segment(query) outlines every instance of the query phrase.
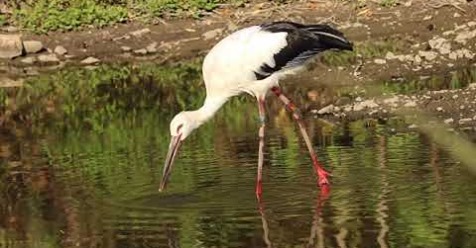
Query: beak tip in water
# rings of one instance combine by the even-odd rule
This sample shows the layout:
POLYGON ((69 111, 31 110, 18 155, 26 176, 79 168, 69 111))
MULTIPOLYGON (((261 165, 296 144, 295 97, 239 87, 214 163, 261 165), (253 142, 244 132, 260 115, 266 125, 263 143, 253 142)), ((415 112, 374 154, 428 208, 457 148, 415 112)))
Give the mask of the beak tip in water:
POLYGON ((159 186, 158 190, 159 192, 163 192, 165 188, 165 186, 162 182, 159 186))

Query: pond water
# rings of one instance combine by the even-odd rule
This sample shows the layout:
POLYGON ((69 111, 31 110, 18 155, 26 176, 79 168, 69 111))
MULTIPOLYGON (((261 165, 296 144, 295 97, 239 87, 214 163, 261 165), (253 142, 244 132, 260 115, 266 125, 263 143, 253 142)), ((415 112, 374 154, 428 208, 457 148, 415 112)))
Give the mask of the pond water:
MULTIPOLYGON (((258 203, 254 193, 258 144, 257 133, 258 129, 257 108, 252 100, 235 100, 226 105, 211 122, 203 126, 187 139, 177 159, 167 191, 158 193, 162 166, 169 140, 168 127, 172 112, 163 102, 164 95, 148 84, 164 74, 143 75, 138 78, 147 85, 137 86, 128 68, 107 78, 118 87, 102 87, 100 79, 92 92, 64 87, 61 92, 73 92, 70 100, 59 92, 57 87, 47 87, 40 93, 17 92, 9 94, 38 100, 38 104, 17 102, 17 107, 32 110, 13 117, 31 124, 29 128, 16 126, 0 132, 0 246, 5 247, 269 247, 474 247, 476 243, 476 191, 475 176, 426 137, 418 132, 398 132, 398 122, 382 124, 362 120, 333 126, 314 118, 306 118, 307 127, 322 164, 333 174, 329 191, 324 193, 318 186, 306 148, 292 119, 276 104, 271 104, 266 146, 262 203, 258 203)), ((90 72, 81 72, 85 80, 92 80, 90 72)), ((54 75, 34 84, 56 80, 54 75)), ((93 72, 99 77, 104 77, 104 72, 93 72)), ((174 99, 179 97, 178 92, 171 92, 174 99)), ((194 72, 178 77, 193 77, 194 72)), ((184 97, 183 105, 191 103, 184 97)), ((160 86, 162 92, 170 89, 160 86)))

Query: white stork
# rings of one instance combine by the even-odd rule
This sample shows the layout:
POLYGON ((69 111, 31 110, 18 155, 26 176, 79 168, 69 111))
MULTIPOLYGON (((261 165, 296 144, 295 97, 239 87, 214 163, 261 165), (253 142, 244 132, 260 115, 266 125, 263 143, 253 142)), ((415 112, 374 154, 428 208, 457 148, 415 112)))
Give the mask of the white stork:
POLYGON ((190 133, 211 118, 222 105, 230 98, 245 92, 255 96, 258 102, 261 125, 259 131, 259 155, 256 188, 256 194, 259 200, 262 192, 262 176, 265 123, 265 97, 269 91, 273 92, 285 105, 292 114, 297 123, 309 151, 320 186, 328 185, 327 173, 318 162, 317 157, 305 128, 304 123, 298 109, 281 91, 278 82, 286 75, 295 73, 298 69, 303 68, 308 61, 319 53, 329 49, 352 50, 353 46, 351 42, 345 38, 341 32, 327 25, 320 24, 308 25, 290 22, 274 22, 241 29, 224 38, 214 46, 204 59, 202 70, 206 89, 206 98, 202 107, 197 110, 181 112, 174 117, 170 124, 171 139, 163 170, 163 176, 160 184, 159 191, 164 189, 169 178, 174 160, 183 141, 188 137, 190 133))

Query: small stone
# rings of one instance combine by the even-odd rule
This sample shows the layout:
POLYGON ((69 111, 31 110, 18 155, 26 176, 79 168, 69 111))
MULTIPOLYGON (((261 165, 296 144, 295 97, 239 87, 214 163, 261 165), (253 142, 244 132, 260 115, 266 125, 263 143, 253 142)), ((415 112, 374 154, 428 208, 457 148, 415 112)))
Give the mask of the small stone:
POLYGON ((453 94, 452 99, 456 99, 460 96, 457 95, 454 95, 453 94))
POLYGON ((432 16, 430 15, 428 15, 423 18, 424 21, 432 19, 432 16))
POLYGON ((48 63, 58 63, 60 61, 57 56, 56 54, 43 54, 38 56, 38 60, 39 62, 48 63))
POLYGON ((435 109, 439 112, 442 112, 443 110, 443 108, 442 107, 438 107, 435 109))
POLYGON ((6 32, 9 33, 14 33, 19 31, 19 28, 18 28, 14 26, 5 26, 7 27, 2 27, 1 30, 6 32))
POLYGON ((445 119, 444 122, 446 124, 450 124, 454 122, 454 119, 452 118, 447 118, 449 119, 445 119))
POLYGON ((433 49, 439 49, 443 44, 447 42, 448 41, 444 38, 437 36, 428 41, 429 46, 433 49))
POLYGON ((434 60, 437 56, 437 53, 432 51, 419 51, 418 54, 419 56, 424 58, 429 61, 430 61, 434 60))
POLYGON ((443 35, 446 36, 452 35, 456 33, 455 32, 454 30, 451 30, 443 32, 443 35))
POLYGON ((433 65, 429 64, 425 65, 424 66, 425 69, 429 69, 433 68, 433 65))
POLYGON ((21 55, 22 55, 23 51, 23 44, 20 35, 10 35, 0 34, 0 58, 3 58, 12 59, 21 55))
POLYGON ((456 12, 457 13, 454 13, 453 17, 456 18, 462 17, 461 16, 461 14, 460 14, 456 12))
POLYGON ((439 51, 440 53, 445 55, 450 53, 451 51, 451 45, 450 43, 446 43, 442 45, 439 49, 439 51))
POLYGON ((390 60, 395 59, 396 58, 395 54, 391 52, 387 52, 385 56, 385 59, 390 60))
POLYGON ((472 118, 462 118, 464 119, 460 119, 458 122, 459 125, 464 125, 472 122, 472 118))
POLYGON ((7 77, 0 77, 0 88, 9 87, 22 87, 24 82, 24 79, 19 79, 15 80, 7 77))
POLYGON ((202 38, 206 41, 207 40, 213 39, 220 35, 223 31, 222 27, 217 29, 211 30, 206 32, 202 34, 202 38))
POLYGON ((128 52, 132 51, 132 48, 128 46, 121 46, 121 50, 124 52, 128 52))
POLYGON ((414 129, 418 128, 418 125, 414 124, 412 124, 407 127, 410 129, 414 129))
POLYGON ((81 64, 86 65, 91 65, 96 64, 100 62, 100 60, 94 57, 89 57, 85 59, 80 62, 81 64))
POLYGON ((139 49, 132 51, 135 53, 133 54, 140 55, 146 55, 147 53, 147 49, 143 48, 144 49, 139 49))
POLYGON ((32 54, 37 53, 43 50, 44 48, 42 42, 33 40, 28 40, 30 41, 24 41, 23 44, 24 49, 27 54, 32 54))
POLYGON ((359 102, 354 105, 353 110, 356 111, 360 111, 364 109, 372 109, 380 106, 373 100, 364 100, 366 101, 359 102))
POLYGON ((145 29, 142 29, 130 32, 131 35, 136 37, 140 37, 151 32, 152 31, 148 28, 143 28, 145 29))
POLYGON ((421 64, 422 60, 420 56, 419 55, 415 55, 414 60, 415 63, 417 64, 421 64))
POLYGON ((157 51, 157 47, 158 43, 156 42, 154 42, 150 44, 146 47, 147 52, 150 53, 156 53, 157 51))
POLYGON ((462 104, 459 108, 460 110, 464 110, 465 108, 464 104, 463 106, 462 104))
POLYGON ((21 61, 22 63, 29 64, 34 64, 37 60, 37 58, 35 57, 25 57, 27 58, 23 58, 21 61))
POLYGON ((403 55, 397 55, 396 54, 395 59, 397 59, 401 62, 403 62, 405 58, 405 56, 403 55))
POLYGON ((416 107, 417 105, 418 104, 414 101, 408 101, 410 102, 406 102, 404 105, 404 107, 416 107))
POLYGON ((475 37, 476 37, 476 30, 472 30, 474 31, 466 32, 460 32, 456 37, 454 40, 455 40, 455 42, 465 45, 467 42, 469 40, 475 37))
POLYGON ((450 63, 448 63, 447 66, 451 68, 452 67, 454 67, 454 64, 450 63))
POLYGON ((413 56, 409 54, 408 54, 406 55, 405 56, 405 60, 411 62, 415 61, 414 60, 414 56, 413 56))
POLYGON ((461 54, 461 56, 466 58, 469 59, 473 59, 475 55, 474 53, 467 49, 464 48, 457 51, 461 54))
POLYGON ((322 108, 318 111, 317 112, 317 113, 322 115, 323 114, 329 114, 333 112, 334 110, 334 105, 332 104, 327 106, 323 108, 322 108))
POLYGON ((62 46, 56 46, 54 50, 54 54, 55 53, 58 55, 62 56, 68 53, 67 49, 62 46))
POLYGON ((374 62, 376 64, 386 64, 387 63, 386 60, 382 59, 375 59, 374 62))

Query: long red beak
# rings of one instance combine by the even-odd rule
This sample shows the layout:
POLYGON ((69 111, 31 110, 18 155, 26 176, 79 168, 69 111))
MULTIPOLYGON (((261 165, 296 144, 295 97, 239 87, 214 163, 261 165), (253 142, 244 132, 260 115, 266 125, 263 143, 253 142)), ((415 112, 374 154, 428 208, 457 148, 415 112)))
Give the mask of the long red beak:
POLYGON ((163 174, 159 189, 160 192, 164 190, 165 188, 171 173, 172 168, 175 158, 182 143, 181 139, 181 135, 176 135, 178 136, 172 136, 170 143, 168 152, 166 158, 163 170, 163 174))

